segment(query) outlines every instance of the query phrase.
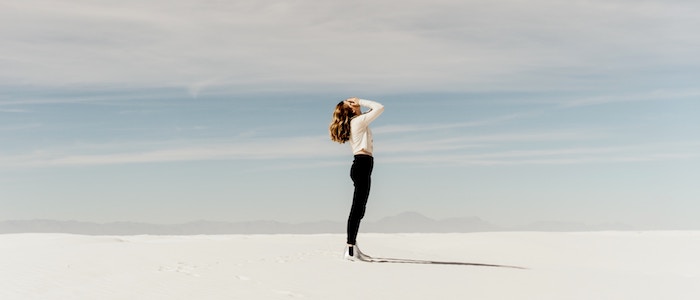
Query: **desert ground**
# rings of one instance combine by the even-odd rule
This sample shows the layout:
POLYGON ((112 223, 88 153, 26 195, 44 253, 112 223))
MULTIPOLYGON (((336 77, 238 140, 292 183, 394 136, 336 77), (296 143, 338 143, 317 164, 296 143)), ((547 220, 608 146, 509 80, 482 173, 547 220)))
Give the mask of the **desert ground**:
POLYGON ((0 299, 317 299, 321 300, 368 299, 557 299, 616 299, 687 299, 700 300, 700 231, 659 231, 621 232, 519 232, 416 234, 359 234, 359 245, 364 252, 374 257, 416 260, 409 263, 385 263, 353 262, 342 259, 344 236, 339 234, 295 235, 93 236, 62 234, 0 234, 0 299))

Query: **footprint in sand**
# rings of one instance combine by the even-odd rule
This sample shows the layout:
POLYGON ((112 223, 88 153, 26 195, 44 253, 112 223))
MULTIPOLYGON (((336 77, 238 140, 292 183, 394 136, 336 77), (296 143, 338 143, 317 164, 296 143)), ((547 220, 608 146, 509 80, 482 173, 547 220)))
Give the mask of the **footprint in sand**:
POLYGON ((195 272, 195 269, 197 269, 197 266, 187 264, 187 263, 182 262, 178 262, 176 266, 172 267, 165 267, 161 266, 158 271, 165 272, 171 272, 180 273, 188 276, 199 277, 201 276, 195 272))
POLYGON ((279 294, 287 296, 291 298, 304 298, 305 296, 301 294, 289 291, 284 291, 278 290, 280 291, 275 291, 279 294))

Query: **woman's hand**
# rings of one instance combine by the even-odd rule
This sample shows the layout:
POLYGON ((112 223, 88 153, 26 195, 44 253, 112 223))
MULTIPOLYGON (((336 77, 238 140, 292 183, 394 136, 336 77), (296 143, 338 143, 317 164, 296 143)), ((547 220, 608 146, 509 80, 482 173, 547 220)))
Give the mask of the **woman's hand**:
POLYGON ((360 105, 359 102, 359 98, 355 97, 353 97, 345 100, 348 105, 352 107, 356 107, 360 105))

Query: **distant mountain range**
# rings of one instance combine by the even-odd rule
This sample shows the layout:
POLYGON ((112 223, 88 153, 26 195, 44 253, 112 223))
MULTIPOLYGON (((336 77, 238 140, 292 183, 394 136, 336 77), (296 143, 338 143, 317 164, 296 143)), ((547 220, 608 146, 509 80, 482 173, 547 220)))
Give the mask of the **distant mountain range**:
MULTIPOLYGON (((300 234, 345 233, 345 222, 327 221, 311 222, 295 224, 272 221, 227 222, 198 221, 179 224, 165 225, 131 222, 98 223, 71 221, 41 220, 15 220, 0 222, 0 233, 66 233, 92 235, 137 235, 141 234, 158 235, 234 234, 300 234)), ((580 223, 556 222, 539 222, 516 228, 500 227, 476 217, 452 218, 440 220, 435 220, 415 212, 406 212, 398 215, 384 218, 375 222, 363 222, 361 231, 377 233, 449 233, 511 231, 585 231, 608 230, 635 230, 636 228, 620 224, 588 225, 580 223)))

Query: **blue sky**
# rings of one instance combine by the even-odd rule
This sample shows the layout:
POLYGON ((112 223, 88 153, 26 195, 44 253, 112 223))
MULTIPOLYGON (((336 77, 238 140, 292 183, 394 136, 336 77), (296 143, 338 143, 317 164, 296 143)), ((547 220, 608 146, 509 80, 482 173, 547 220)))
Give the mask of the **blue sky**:
POLYGON ((0 4, 0 170, 0 220, 42 218, 104 222, 125 221, 172 223, 200 220, 239 221, 265 219, 292 222, 345 219, 353 190, 348 174, 351 158, 349 146, 331 143, 326 132, 334 104, 351 95, 384 103, 386 111, 374 124, 376 166, 367 218, 374 219, 411 210, 436 218, 475 216, 506 226, 544 220, 597 223, 618 222, 653 228, 700 228, 697 180, 700 175, 700 72, 699 5, 689 1, 384 1, 380 3, 365 1, 237 1, 233 4, 214 1, 123 1, 113 4, 84 1, 10 1, 0 4))

